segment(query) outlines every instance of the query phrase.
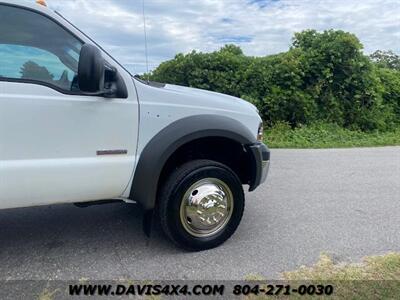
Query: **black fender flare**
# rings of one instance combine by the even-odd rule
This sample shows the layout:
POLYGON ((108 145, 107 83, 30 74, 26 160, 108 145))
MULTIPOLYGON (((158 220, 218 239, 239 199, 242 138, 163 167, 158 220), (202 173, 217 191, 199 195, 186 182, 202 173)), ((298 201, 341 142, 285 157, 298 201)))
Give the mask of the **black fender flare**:
POLYGON ((222 137, 231 139, 245 145, 249 145, 256 142, 255 134, 252 134, 249 129, 237 120, 227 117, 219 115, 197 115, 178 120, 172 123, 163 129, 155 136, 150 140, 141 153, 135 171, 129 198, 136 201, 142 205, 145 210, 150 210, 154 208, 156 202, 158 182, 163 168, 168 160, 174 152, 186 143, 205 137, 222 137))

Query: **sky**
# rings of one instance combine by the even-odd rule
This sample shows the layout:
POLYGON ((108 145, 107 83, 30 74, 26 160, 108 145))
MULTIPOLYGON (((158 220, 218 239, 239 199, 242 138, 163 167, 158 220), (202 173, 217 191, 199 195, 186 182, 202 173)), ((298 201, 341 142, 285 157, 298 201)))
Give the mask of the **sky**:
MULTIPOLYGON (((261 56, 287 51, 290 46, 293 33, 306 29, 324 30, 333 28, 351 32, 357 35, 363 44, 365 53, 369 54, 377 50, 392 50, 400 55, 400 0, 145 0, 145 11, 147 28, 149 63, 150 70, 156 68, 161 62, 171 59, 178 53, 185 53, 195 50, 206 52, 217 50, 225 44, 230 43, 238 45, 243 49, 246 55, 261 56)), ((135 75, 146 71, 142 0, 46 0, 50 8, 57 10, 100 44, 135 75)))

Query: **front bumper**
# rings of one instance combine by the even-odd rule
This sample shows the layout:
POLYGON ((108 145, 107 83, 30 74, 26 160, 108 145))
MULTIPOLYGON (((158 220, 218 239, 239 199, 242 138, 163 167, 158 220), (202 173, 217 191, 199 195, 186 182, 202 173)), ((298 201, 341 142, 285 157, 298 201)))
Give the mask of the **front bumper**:
POLYGON ((248 146, 248 148, 253 157, 252 172, 249 191, 253 191, 261 184, 265 182, 269 171, 270 163, 270 151, 265 144, 259 142, 248 146))

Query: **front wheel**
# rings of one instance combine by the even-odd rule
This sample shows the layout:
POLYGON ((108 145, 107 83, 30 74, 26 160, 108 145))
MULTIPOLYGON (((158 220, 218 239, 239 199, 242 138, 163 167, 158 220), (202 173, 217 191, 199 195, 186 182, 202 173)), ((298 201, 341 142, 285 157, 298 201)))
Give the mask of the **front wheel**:
POLYGON ((236 174, 228 167, 215 161, 205 160, 196 160, 185 164, 174 171, 166 181, 159 193, 159 213, 163 230, 173 242, 179 246, 189 250, 203 250, 213 248, 225 242, 236 230, 241 220, 243 214, 245 201, 242 185, 236 174))

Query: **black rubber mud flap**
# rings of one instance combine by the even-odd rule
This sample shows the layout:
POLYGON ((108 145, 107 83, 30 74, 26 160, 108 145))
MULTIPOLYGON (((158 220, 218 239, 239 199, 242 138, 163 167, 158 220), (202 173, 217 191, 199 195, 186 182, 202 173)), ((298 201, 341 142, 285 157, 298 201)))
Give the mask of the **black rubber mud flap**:
POLYGON ((149 210, 146 210, 143 217, 143 231, 147 238, 150 239, 153 225, 154 216, 155 210, 153 209, 149 210))

